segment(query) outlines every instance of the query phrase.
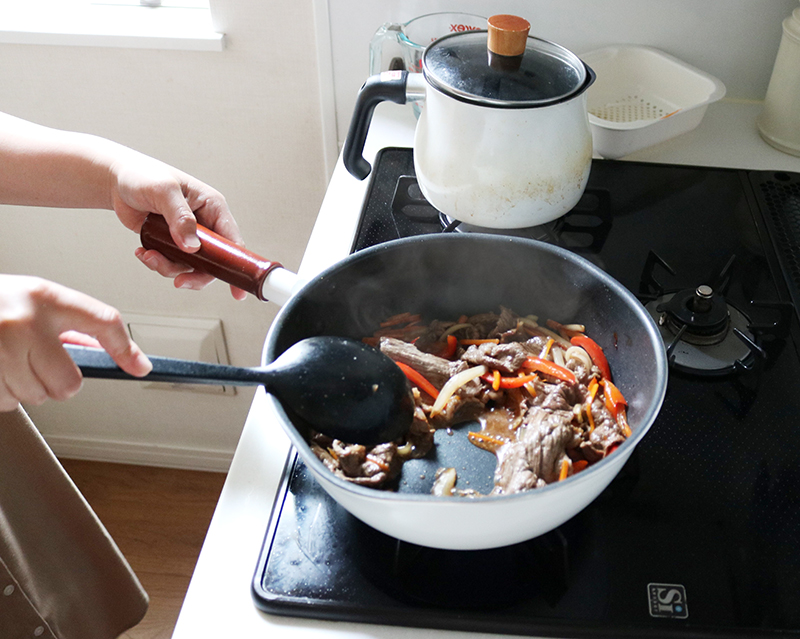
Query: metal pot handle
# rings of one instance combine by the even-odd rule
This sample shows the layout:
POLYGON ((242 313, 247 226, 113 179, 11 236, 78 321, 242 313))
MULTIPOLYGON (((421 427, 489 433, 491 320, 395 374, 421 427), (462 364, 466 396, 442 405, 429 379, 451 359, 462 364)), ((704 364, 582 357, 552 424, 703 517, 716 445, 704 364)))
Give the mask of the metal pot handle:
POLYGON ((353 116, 343 150, 343 160, 346 168, 352 175, 361 180, 365 179, 371 171, 371 166, 363 156, 365 142, 375 107, 382 101, 389 101, 399 104, 404 104, 409 100, 418 100, 424 98, 425 90, 422 74, 409 74, 406 70, 401 71, 388 71, 369 77, 360 90, 357 98, 353 116))

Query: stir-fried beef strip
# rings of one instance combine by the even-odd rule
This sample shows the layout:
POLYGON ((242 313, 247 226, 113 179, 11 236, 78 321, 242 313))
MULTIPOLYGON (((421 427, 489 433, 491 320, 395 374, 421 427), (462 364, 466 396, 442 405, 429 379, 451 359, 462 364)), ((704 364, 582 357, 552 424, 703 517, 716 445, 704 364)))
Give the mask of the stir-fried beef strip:
POLYGON ((449 378, 467 368, 467 364, 461 361, 452 361, 421 351, 413 344, 392 337, 381 337, 379 345, 380 350, 394 360, 410 366, 419 372, 435 386, 440 389, 449 378))
POLYGON ((513 374, 521 368, 526 359, 534 353, 522 343, 518 342, 510 343, 487 343, 469 346, 462 356, 462 360, 473 366, 484 365, 491 369, 496 369, 505 374, 513 374))
POLYGON ((526 416, 524 424, 518 430, 516 440, 498 449, 497 453, 498 463, 495 473, 495 487, 492 494, 508 494, 540 487, 557 480, 559 475, 561 462, 566 458, 566 447, 575 441, 575 434, 571 426, 572 412, 557 411, 553 412, 534 407, 526 416))
MULTIPOLYGON (((415 405, 414 421, 406 437, 372 447, 348 444, 315 433, 310 442, 315 455, 336 475, 356 484, 385 489, 399 476, 404 460, 423 457, 433 448, 435 430, 478 418, 487 425, 489 413, 504 426, 499 433, 487 430, 470 434, 471 442, 497 455, 494 495, 514 493, 534 489, 560 480, 609 455, 630 433, 623 405, 610 406, 604 390, 613 385, 584 349, 570 344, 569 338, 577 331, 552 321, 548 324, 561 334, 540 326, 532 315, 525 318, 502 306, 499 313, 484 313, 451 321, 436 320, 424 327, 417 316, 408 313, 390 318, 368 341, 398 363, 404 364, 428 381, 428 390, 412 387, 415 405), (437 399, 449 385, 452 395, 437 399), (473 377, 452 391, 466 375, 473 377)), ((434 495, 479 496, 474 490, 458 490, 456 469, 441 469, 433 486, 434 495)))
POLYGON ((357 444, 347 444, 316 433, 312 438, 311 447, 316 456, 336 475, 353 483, 377 488, 394 479, 399 475, 402 465, 402 461, 398 454, 398 448, 395 442, 385 443, 370 447, 357 444))

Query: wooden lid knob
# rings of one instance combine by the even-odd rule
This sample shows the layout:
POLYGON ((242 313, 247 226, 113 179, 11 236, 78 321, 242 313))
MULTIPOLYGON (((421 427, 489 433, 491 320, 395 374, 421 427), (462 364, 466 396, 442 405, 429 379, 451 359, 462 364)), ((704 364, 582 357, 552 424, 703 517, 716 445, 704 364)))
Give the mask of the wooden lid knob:
POLYGON ((527 45, 527 39, 531 24, 523 18, 516 16, 503 14, 493 16, 488 19, 488 50, 493 53, 505 56, 519 56, 524 53, 527 45))

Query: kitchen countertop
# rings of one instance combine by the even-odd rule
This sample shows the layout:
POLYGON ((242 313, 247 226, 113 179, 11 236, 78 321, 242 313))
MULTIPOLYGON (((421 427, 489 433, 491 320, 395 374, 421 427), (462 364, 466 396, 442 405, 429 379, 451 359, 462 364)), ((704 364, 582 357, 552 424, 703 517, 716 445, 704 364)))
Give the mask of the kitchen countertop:
MULTIPOLYGON (((199 558, 173 635, 173 639, 200 639, 206 637, 332 638, 357 636, 390 639, 429 637, 476 639, 493 635, 314 620, 269 615, 257 610, 251 596, 251 583, 289 448, 289 442, 269 406, 262 388, 256 393, 199 558)), ((623 159, 662 163, 800 172, 800 158, 781 153, 763 141, 756 130, 755 119, 761 109, 761 103, 724 100, 711 105, 699 127, 691 132, 628 156, 623 159)), ((369 180, 360 182, 348 174, 340 158, 336 166, 299 270, 300 277, 310 277, 349 254, 369 180)), ((412 146, 414 121, 410 108, 391 104, 382 104, 376 109, 364 156, 371 159, 384 146, 412 146)))

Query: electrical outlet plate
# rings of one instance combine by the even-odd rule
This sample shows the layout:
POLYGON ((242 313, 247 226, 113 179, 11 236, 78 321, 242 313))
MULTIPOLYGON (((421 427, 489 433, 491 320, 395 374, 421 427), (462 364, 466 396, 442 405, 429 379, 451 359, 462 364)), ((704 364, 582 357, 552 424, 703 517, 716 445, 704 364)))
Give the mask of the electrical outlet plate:
MULTIPOLYGON (((125 314, 124 317, 131 337, 147 354, 182 359, 224 364, 230 364, 225 343, 221 319, 206 319, 152 316, 131 314, 125 314)), ((236 391, 235 386, 220 386, 197 384, 154 382, 142 382, 143 387, 150 389, 173 390, 229 395, 235 395, 236 391)))

